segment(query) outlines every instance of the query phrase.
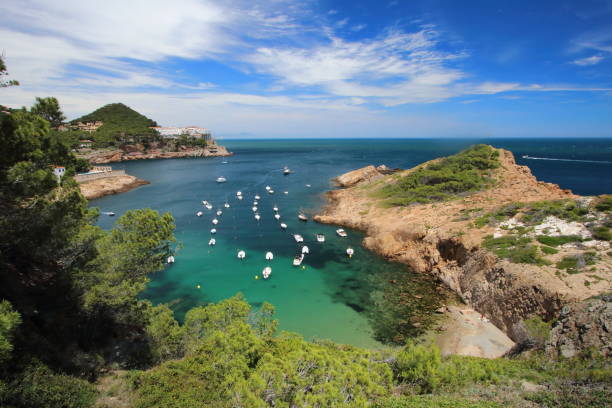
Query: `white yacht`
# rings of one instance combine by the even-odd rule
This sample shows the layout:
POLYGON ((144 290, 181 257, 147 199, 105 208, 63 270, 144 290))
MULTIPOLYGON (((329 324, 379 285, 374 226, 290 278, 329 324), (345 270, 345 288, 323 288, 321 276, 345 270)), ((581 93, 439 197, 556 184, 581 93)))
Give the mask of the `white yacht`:
POLYGON ((209 241, 209 246, 214 246, 216 244, 216 240, 215 238, 211 238, 209 241))
POLYGON ((291 172, 291 171, 286 165, 283 170, 283 174, 285 175, 289 175, 291 172))
POLYGON ((354 252, 353 248, 349 247, 346 250, 346 252, 350 259, 353 256, 354 252))
POLYGON ((239 250, 237 254, 237 257, 240 259, 244 259, 246 256, 246 254, 244 250, 239 250))
POLYGON ((294 234, 294 237, 295 241, 299 243, 299 242, 303 242, 304 241, 302 236, 298 234, 294 234))
POLYGON ((217 183, 223 183, 227 181, 228 180, 224 177, 218 177, 216 180, 217 183))
POLYGON ((199 211, 195 214, 199 217, 201 217, 203 214, 203 212, 201 211, 199 211))
POLYGON ((264 279, 268 279, 270 275, 272 272, 272 268, 268 266, 264 268, 262 272, 262 275, 264 279))
POLYGON ((343 229, 337 229, 336 232, 338 236, 342 237, 346 237, 347 235, 346 231, 343 229))
POLYGON ((218 219, 214 218, 212 221, 213 224, 216 225, 218 224, 218 219))
POLYGON ((300 219, 300 220, 305 222, 308 221, 308 217, 305 214, 301 213, 298 215, 298 219, 300 219))
POLYGON ((293 260, 293 266, 300 266, 303 260, 305 255, 301 253, 295 256, 293 260))
POLYGON ((278 213, 274 215, 274 218, 277 220, 281 219, 280 218, 280 213, 279 215, 278 213))
POLYGON ((279 210, 279 208, 275 205, 273 208, 274 213, 275 212, 278 212, 279 210))
POLYGON ((222 215, 222 211, 220 210, 219 209, 216 213, 217 216, 221 216, 222 215))
POLYGON ((258 201, 254 201, 253 204, 255 206, 259 205, 258 204, 258 201))
POLYGON ((242 196, 242 195, 241 191, 237 191, 236 196, 242 196))
POLYGON ((205 207, 206 206, 210 204, 209 203, 207 200, 203 200, 202 203, 205 207))
POLYGON ((217 231, 216 228, 212 228, 210 231, 211 234, 216 234, 217 231))
POLYGON ((256 213, 254 217, 258 222, 260 219, 260 215, 256 213))
POLYGON ((230 204, 229 203, 225 203, 224 206, 226 208, 230 208, 230 204))
POLYGON ((174 255, 173 257, 172 255, 167 258, 167 263, 170 264, 174 263, 175 261, 174 255))
POLYGON ((259 200, 261 197, 259 195, 255 195, 254 199, 255 197, 255 200, 259 200))
POLYGON ((309 254, 309 250, 308 246, 304 245, 301 250, 302 253, 305 254, 309 254))
POLYGON ((253 208, 252 206, 252 211, 255 212, 257 212, 258 208, 259 207, 254 206, 253 208))
POLYGON ((270 251, 268 251, 265 256, 265 259, 268 260, 273 260, 273 253, 270 251))
POLYGON ((281 229, 285 229, 287 228, 287 224, 283 223, 280 223, 280 225, 281 229))
POLYGON ((316 234, 317 243, 318 242, 322 243, 325 242, 325 235, 323 234, 316 234))
POLYGON ((268 191, 272 188, 269 186, 267 186, 265 187, 266 191, 268 191))
POLYGON ((269 190, 268 191, 269 194, 274 194, 274 190, 271 189, 269 190))
POLYGON ((207 204, 206 207, 208 210, 212 210, 213 206, 211 204, 207 204))

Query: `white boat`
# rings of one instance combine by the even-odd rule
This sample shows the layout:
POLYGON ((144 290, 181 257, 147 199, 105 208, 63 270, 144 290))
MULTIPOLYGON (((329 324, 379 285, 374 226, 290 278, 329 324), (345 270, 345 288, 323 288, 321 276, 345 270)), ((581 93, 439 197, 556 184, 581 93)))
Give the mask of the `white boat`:
POLYGON ((266 191, 268 191, 272 188, 269 186, 267 186, 265 187, 266 191))
POLYGON ((269 190, 268 191, 269 194, 274 194, 274 190, 271 189, 269 190))
POLYGON ((253 208, 252 206, 252 211, 255 212, 256 212, 258 208, 255 206, 253 208))
POLYGON ((203 199, 202 204, 205 206, 209 205, 209 202, 205 200, 204 201, 203 199))
POLYGON ((295 241, 299 243, 299 242, 303 242, 304 241, 302 236, 298 234, 294 234, 294 237, 295 241))
POLYGON ((227 181, 227 179, 223 177, 218 177, 216 180, 217 183, 223 183, 227 181))
POLYGON ((280 214, 275 214, 274 216, 276 220, 279 220, 280 218, 280 214))
POLYGON ((306 184, 306 187, 311 187, 311 185, 310 184, 306 184))
POLYGON ((115 216, 115 213, 111 211, 107 212, 102 212, 102 214, 109 216, 115 216))
POLYGON ((230 204, 229 203, 225 203, 224 206, 226 208, 230 208, 230 204))
POLYGON ((199 211, 195 214, 199 217, 201 217, 203 214, 203 212, 201 211, 199 211))
POLYGON ((211 204, 207 204, 206 207, 208 210, 212 210, 213 206, 211 204))
POLYGON ((220 163, 225 164, 229 163, 227 162, 229 161, 223 161, 220 163))
POLYGON ((240 200, 244 199, 243 198, 243 196, 242 197, 241 195, 236 197, 240 200))
POLYGON ((338 236, 342 237, 346 237, 347 235, 346 231, 343 229, 337 229, 336 232, 338 236))
POLYGON ((173 257, 172 255, 167 258, 167 263, 170 264, 174 263, 175 261, 174 255, 173 257))
POLYGON ((308 246, 304 245, 301 250, 302 253, 305 254, 309 254, 309 250, 308 246))
POLYGON ((236 196, 242 196, 242 195, 241 191, 237 191, 236 196))
POLYGON ((222 211, 220 210, 219 209, 216 213, 217 216, 221 216, 222 215, 222 211))
POLYGON ((213 224, 216 225, 218 224, 218 219, 214 218, 212 221, 213 224))
POLYGON ((216 234, 217 230, 214 228, 213 227, 210 231, 211 234, 216 234))
POLYGON ((284 194, 288 195, 286 194, 290 193, 288 191, 284 191, 284 194))
POLYGON ((302 254, 300 253, 295 256, 293 260, 293 266, 300 266, 304 258, 304 254, 302 254))
POLYGON ((261 197, 259 195, 255 195, 254 199, 255 197, 255 200, 259 200, 261 197))
POLYGON ((273 209, 274 212, 278 212, 279 210, 277 206, 274 206, 273 209))
POLYGON ((350 259, 353 256, 354 252, 353 248, 350 247, 346 249, 346 252, 350 259))
POLYGON ((264 268, 262 272, 262 275, 264 279, 268 279, 270 275, 272 272, 272 268, 268 266, 264 268))
POLYGON ((301 213, 298 216, 298 218, 302 221, 306 221, 304 222, 308 221, 308 217, 305 214, 301 213))
POLYGON ((316 234, 316 236, 317 242, 321 242, 319 243, 325 242, 325 235, 323 234, 316 234))
POLYGON ((280 225, 281 229, 286 229, 287 227, 288 226, 284 223, 281 223, 280 225))
POLYGON ((259 214, 255 214, 254 218, 258 221, 260 220, 260 215, 259 214))
POLYGON ((265 259, 268 260, 273 260, 273 253, 270 251, 268 251, 265 256, 265 259))
POLYGON ((214 246, 216 244, 216 240, 215 238, 211 238, 209 241, 209 246, 214 246))
POLYGON ((258 204, 258 201, 254 201, 253 204, 255 206, 259 205, 258 204))
POLYGON ((283 174, 285 175, 289 175, 291 172, 290 170, 286 165, 283 170, 283 174))
POLYGON ((244 250, 239 250, 237 254, 237 257, 240 259, 244 259, 246 256, 246 254, 244 250))

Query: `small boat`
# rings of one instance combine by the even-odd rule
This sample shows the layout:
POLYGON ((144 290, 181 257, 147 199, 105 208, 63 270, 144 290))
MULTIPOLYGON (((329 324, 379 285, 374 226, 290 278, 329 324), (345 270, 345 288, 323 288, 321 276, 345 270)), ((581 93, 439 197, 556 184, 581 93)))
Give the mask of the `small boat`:
POLYGON ((255 212, 257 211, 258 207, 254 206, 253 208, 252 206, 252 211, 255 212))
POLYGON ((266 191, 268 191, 272 188, 269 186, 267 186, 265 187, 266 191))
POLYGON ((258 221, 260 220, 260 215, 259 214, 255 214, 254 218, 258 221))
POLYGON ((274 194, 274 190, 271 189, 269 190, 268 191, 269 194, 274 194))
POLYGON ((242 196, 242 195, 241 191, 237 191, 236 196, 242 196))
POLYGON ((286 165, 283 170, 283 174, 285 175, 289 175, 291 172, 290 170, 286 165))
POLYGON ((170 264, 174 263, 175 261, 174 255, 173 257, 172 255, 167 258, 167 263, 170 264))
POLYGON ((310 184, 306 184, 306 187, 311 187, 311 185, 310 184))
POLYGON ((273 209, 274 212, 278 212, 279 210, 277 206, 274 206, 273 209))
POLYGON ((195 214, 199 217, 201 217, 203 214, 203 212, 201 211, 199 211, 195 214))
POLYGON ((102 214, 109 216, 115 216, 115 213, 111 211, 107 212, 102 212, 102 214))
POLYGON ((214 218, 212 221, 213 224, 216 225, 218 224, 218 219, 214 218))
POLYGON ((302 236, 298 234, 294 234, 294 237, 295 241, 299 243, 299 242, 303 242, 304 241, 302 236))
POLYGON ((309 254, 309 250, 308 246, 304 245, 301 250, 302 253, 305 254, 309 254))
POLYGON ((353 248, 349 247, 350 248, 347 248, 346 252, 350 259, 353 256, 354 252, 353 248))
POLYGON ((244 259, 246 256, 246 254, 244 250, 239 250, 237 254, 237 257, 240 259, 244 259))
POLYGON ((211 238, 209 241, 209 246, 214 246, 216 244, 216 240, 215 238, 211 238))
POLYGON ((227 179, 223 177, 218 177, 216 180, 217 183, 223 183, 227 181, 227 179))
POLYGON ((222 211, 220 210, 219 209, 216 213, 217 216, 221 216, 222 215, 222 211))
POLYGON ((208 210, 212 210, 213 206, 211 204, 207 204, 206 207, 208 210))
POLYGON ((264 268, 262 272, 262 275, 264 279, 268 279, 270 275, 272 272, 272 268, 268 266, 264 268))
POLYGON ((253 204, 255 206, 259 205, 258 204, 258 201, 254 201, 253 204))
POLYGON ((273 260, 273 253, 270 251, 268 251, 265 256, 265 259, 268 260, 273 260))
POLYGON ((301 213, 298 215, 298 219, 300 219, 300 220, 305 222, 308 221, 308 217, 305 214, 301 213))
POLYGON ((304 254, 300 253, 295 256, 293 260, 293 266, 300 266, 304 258, 304 254))
POLYGON ((259 200, 261 197, 259 195, 255 195, 254 199, 255 197, 255 200, 259 200))
POLYGON ((229 163, 227 162, 229 161, 223 161, 220 163, 225 164, 229 163))
POLYGON ((205 200, 204 201, 203 199, 202 204, 205 206, 209 205, 209 202, 205 200))
POLYGON ((316 234, 317 243, 318 242, 322 243, 325 242, 325 235, 323 234, 316 234))
POLYGON ((241 196, 237 196, 238 199, 241 200, 244 198, 240 195, 241 196))
POLYGON ((284 191, 284 194, 288 195, 286 194, 290 193, 288 191, 284 191))
POLYGON ((217 230, 214 228, 213 227, 210 231, 211 234, 216 234, 217 230))
POLYGON ((280 213, 279 215, 278 213, 274 215, 274 218, 277 220, 281 219, 280 218, 280 213))
POLYGON ((224 206, 226 208, 230 208, 230 204, 229 203, 225 203, 224 206))
POLYGON ((282 229, 286 229, 287 227, 288 226, 284 223, 280 223, 281 230, 282 229))
POLYGON ((347 235, 346 231, 343 229, 337 229, 336 232, 338 236, 342 237, 346 237, 347 235))
POLYGON ((530 157, 527 155, 522 155, 521 157, 526 159, 530 157))

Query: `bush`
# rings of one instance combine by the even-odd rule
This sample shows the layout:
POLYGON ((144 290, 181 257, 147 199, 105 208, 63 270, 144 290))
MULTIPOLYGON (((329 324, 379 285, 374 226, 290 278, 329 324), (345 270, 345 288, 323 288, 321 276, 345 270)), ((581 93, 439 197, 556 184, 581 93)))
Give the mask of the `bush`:
POLYGON ((544 201, 533 203, 528 207, 530 208, 524 210, 524 214, 522 217, 522 221, 527 224, 532 225, 540 224, 546 217, 551 216, 570 221, 584 221, 585 217, 588 213, 587 209, 579 207, 574 200, 558 200, 556 201, 544 201))
POLYGON ((379 401, 374 404, 374 408, 498 408, 502 407, 498 403, 486 401, 472 401, 467 399, 442 396, 404 396, 400 397, 392 397, 379 401))
POLYGON ((494 253, 501 258, 507 259, 515 263, 521 263, 543 265, 550 263, 542 258, 539 254, 537 246, 531 245, 531 238, 527 237, 520 237, 513 235, 509 235, 497 238, 490 236, 485 237, 483 243, 483 247, 494 253))
POLYGON ((595 205, 595 209, 599 211, 606 212, 608 212, 612 210, 612 195, 607 195, 600 198, 595 205))
POLYGON ((541 246, 540 248, 543 253, 549 255, 557 254, 559 252, 558 250, 548 246, 541 246))
POLYGON ((597 227, 593 229, 592 233, 593 237, 594 238, 598 240, 611 241, 612 239, 612 233, 608 227, 602 226, 601 227, 597 227))
POLYGON ((543 236, 541 235, 536 238, 538 242, 542 243, 542 244, 554 247, 562 245, 573 242, 578 242, 583 241, 581 237, 576 235, 564 236, 543 236))

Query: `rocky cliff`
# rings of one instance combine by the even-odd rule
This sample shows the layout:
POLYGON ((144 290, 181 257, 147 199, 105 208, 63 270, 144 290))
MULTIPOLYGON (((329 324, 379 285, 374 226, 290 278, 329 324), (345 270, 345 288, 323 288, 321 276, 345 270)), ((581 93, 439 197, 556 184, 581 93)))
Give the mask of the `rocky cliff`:
POLYGON ((229 156, 233 154, 227 150, 224 146, 218 146, 203 148, 187 147, 181 146, 178 151, 168 151, 154 145, 147 150, 143 145, 128 145, 121 149, 98 151, 93 151, 81 154, 79 156, 88 160, 93 164, 102 164, 116 162, 135 160, 158 159, 196 157, 206 157, 229 156))
POLYGON ((79 186, 84 197, 90 200, 99 198, 108 195, 116 194, 129 191, 143 185, 149 184, 149 182, 129 175, 124 175, 122 176, 108 177, 84 182, 79 184, 79 186))
POLYGON ((472 211, 486 212, 502 205, 518 201, 525 203, 546 200, 577 198, 571 191, 564 190, 555 185, 538 181, 531 173, 528 167, 517 165, 511 152, 499 149, 500 166, 495 172, 495 184, 491 188, 450 201, 401 207, 387 207, 371 191, 415 169, 407 170, 388 177, 371 166, 337 177, 338 184, 347 188, 327 192, 328 204, 320 215, 315 216, 315 220, 322 223, 338 224, 366 232, 363 245, 390 260, 405 263, 415 271, 430 274, 447 284, 467 303, 491 320, 497 326, 515 340, 515 325, 528 316, 538 315, 548 320, 556 315, 564 304, 584 299, 609 289, 611 270, 605 271, 601 282, 588 286, 577 275, 559 276, 553 267, 511 263, 481 248, 483 237, 494 233, 493 227, 474 228, 472 220, 465 216, 472 211))

